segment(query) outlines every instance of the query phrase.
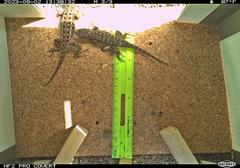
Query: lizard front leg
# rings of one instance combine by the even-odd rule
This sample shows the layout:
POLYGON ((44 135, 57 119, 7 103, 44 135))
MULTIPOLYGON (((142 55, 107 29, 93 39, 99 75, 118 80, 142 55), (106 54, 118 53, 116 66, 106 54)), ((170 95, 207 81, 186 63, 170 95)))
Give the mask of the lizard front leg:
POLYGON ((128 36, 126 35, 134 36, 128 33, 124 33, 124 34, 117 30, 115 33, 115 36, 120 38, 124 39, 128 36))
POLYGON ((62 17, 64 12, 64 9, 59 9, 57 12, 56 17, 62 17))
POLYGON ((91 29, 94 30, 98 30, 100 29, 96 26, 95 26, 91 29))
POLYGON ((127 35, 128 34, 123 34, 119 31, 118 30, 115 32, 115 36, 120 38, 125 39, 125 38, 127 35))
POLYGON ((80 13, 78 12, 76 12, 74 16, 74 20, 78 20, 80 17, 80 13))

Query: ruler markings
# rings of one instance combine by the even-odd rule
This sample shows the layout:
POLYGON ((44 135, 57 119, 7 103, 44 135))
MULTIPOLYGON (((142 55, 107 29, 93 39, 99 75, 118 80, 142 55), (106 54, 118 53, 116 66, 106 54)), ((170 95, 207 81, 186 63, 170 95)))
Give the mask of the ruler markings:
POLYGON ((114 56, 113 73, 113 80, 114 84, 113 93, 113 125, 112 154, 112 158, 125 158, 132 159, 132 142, 133 116, 133 84, 134 62, 134 50, 127 48, 120 48, 121 55, 119 56, 121 59, 118 58, 118 56, 114 56), (121 107, 121 98, 123 94, 126 98, 124 99, 125 103, 124 112, 125 112, 124 119, 124 125, 121 125, 121 112, 123 107, 121 107))

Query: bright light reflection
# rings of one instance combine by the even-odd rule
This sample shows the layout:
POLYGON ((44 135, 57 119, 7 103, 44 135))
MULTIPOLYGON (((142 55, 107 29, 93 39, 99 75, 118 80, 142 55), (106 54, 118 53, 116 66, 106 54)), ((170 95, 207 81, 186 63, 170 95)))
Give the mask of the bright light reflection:
MULTIPOLYGON (((94 25, 102 29, 110 31, 111 30, 113 31, 118 30, 122 32, 128 32, 133 33, 140 32, 165 23, 175 20, 180 14, 184 7, 184 5, 178 6, 165 7, 157 8, 141 8, 137 7, 132 4, 119 4, 115 5, 115 8, 111 8, 104 6, 96 8, 83 8, 84 4, 79 4, 78 7, 80 14, 80 19, 75 22, 76 28, 92 28, 94 25)), ((55 17, 56 13, 56 9, 50 5, 47 7, 39 7, 45 18, 45 19, 28 24, 22 27, 39 27, 58 28, 58 18, 55 17)))
POLYGON ((67 129, 71 127, 72 127, 72 119, 71 106, 70 101, 64 101, 64 111, 65 125, 65 129, 67 129))

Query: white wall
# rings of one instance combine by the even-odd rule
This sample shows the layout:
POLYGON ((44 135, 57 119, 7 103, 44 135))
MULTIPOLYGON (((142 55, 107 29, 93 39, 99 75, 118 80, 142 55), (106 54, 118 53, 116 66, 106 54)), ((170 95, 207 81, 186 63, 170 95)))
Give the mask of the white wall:
POLYGON ((11 93, 10 76, 9 67, 8 54, 7 41, 6 36, 5 21, 4 17, 0 16, 0 152, 1 152, 10 147, 14 145, 15 145, 15 141, 14 124, 13 119, 12 100, 11 93))

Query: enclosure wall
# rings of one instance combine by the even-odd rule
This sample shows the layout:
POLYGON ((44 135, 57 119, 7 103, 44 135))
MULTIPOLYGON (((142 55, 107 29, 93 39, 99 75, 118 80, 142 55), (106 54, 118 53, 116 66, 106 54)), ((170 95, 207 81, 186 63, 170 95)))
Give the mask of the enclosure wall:
POLYGON ((230 118, 230 122, 232 141, 233 149, 239 151, 240 151, 240 133, 239 129, 240 113, 239 98, 240 100, 240 76, 239 78, 240 70, 239 64, 240 60, 240 50, 239 46, 240 40, 240 32, 239 32, 227 38, 220 42, 223 61, 224 69, 224 73, 226 84, 227 94, 229 113, 230 118))
POLYGON ((7 41, 6 36, 5 21, 4 17, 0 16, 0 152, 1 152, 10 147, 14 145, 15 145, 14 126, 13 122, 12 101, 11 92, 9 67, 8 56, 7 41))
MULTIPOLYGON (((159 134, 159 130, 170 125, 177 127, 188 144, 193 153, 221 153, 230 152, 232 147, 230 134, 225 87, 220 52, 219 39, 215 27, 203 25, 172 22, 137 34, 134 38, 136 44, 171 66, 167 66, 150 59, 146 59, 141 55, 136 53, 134 71, 134 154, 165 154, 169 152, 159 134)), ((103 52, 96 46, 86 43, 80 43, 83 49, 89 48, 88 52, 83 53, 80 58, 75 59, 73 53, 69 52, 55 79, 48 86, 42 87, 52 74, 58 61, 57 55, 50 57, 48 52, 58 34, 57 29, 34 27, 25 27, 23 26, 37 20, 32 19, 17 19, 7 18, 6 22, 12 89, 14 116, 18 157, 43 157, 56 156, 69 133, 70 129, 66 129, 65 125, 64 102, 70 100, 72 108, 71 113, 73 125, 78 124, 87 129, 89 133, 80 148, 78 155, 83 156, 99 156, 111 154, 112 85, 112 58, 110 54, 103 52)))

